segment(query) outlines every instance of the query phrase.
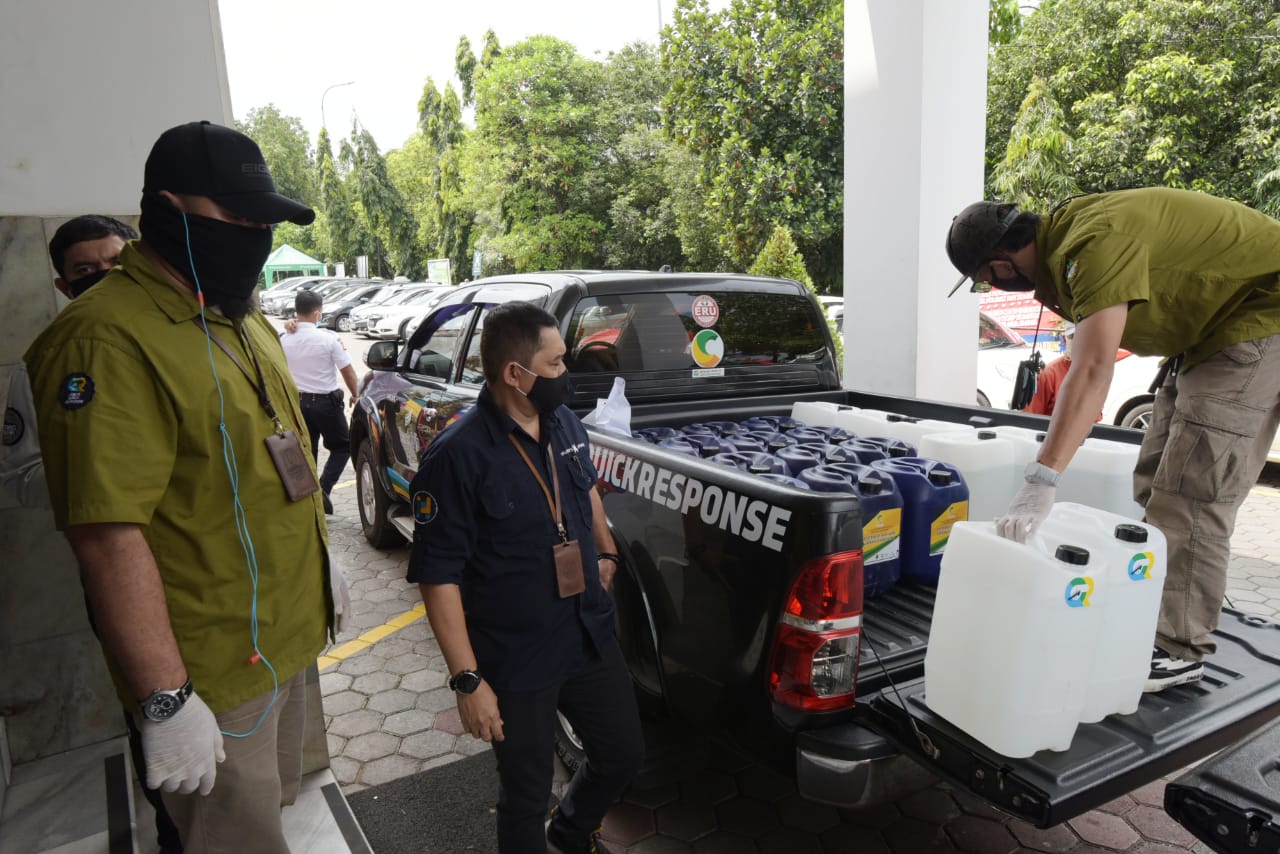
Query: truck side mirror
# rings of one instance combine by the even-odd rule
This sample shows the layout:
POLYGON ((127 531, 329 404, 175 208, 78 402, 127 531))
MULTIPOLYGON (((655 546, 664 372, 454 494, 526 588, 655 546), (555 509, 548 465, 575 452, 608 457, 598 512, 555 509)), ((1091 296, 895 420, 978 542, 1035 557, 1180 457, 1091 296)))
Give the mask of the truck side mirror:
POLYGON ((366 365, 372 370, 391 371, 397 369, 398 343, 393 341, 378 341, 371 346, 365 357, 366 365))

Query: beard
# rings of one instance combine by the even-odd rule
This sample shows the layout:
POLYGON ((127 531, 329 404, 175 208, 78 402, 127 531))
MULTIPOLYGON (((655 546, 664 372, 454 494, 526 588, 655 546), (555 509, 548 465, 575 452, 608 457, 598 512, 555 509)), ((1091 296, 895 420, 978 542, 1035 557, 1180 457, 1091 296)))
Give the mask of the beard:
POLYGON ((1003 291, 1022 292, 1034 291, 1036 287, 1035 282, 1024 275, 1020 272, 1015 271, 1014 275, 1007 278, 995 278, 991 283, 992 287, 1003 291))
POLYGON ((244 318, 255 306, 252 298, 235 298, 227 297, 222 299, 216 309, 225 317, 232 320, 239 320, 244 318))

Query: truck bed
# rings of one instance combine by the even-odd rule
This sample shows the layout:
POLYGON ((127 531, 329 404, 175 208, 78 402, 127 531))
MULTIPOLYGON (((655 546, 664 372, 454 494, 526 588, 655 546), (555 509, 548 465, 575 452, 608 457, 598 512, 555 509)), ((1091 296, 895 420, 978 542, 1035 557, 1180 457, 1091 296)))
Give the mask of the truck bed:
POLYGON ((1079 726, 1069 751, 1042 751, 1027 759, 1009 759, 976 742, 927 707, 923 677, 871 697, 863 709, 867 724, 887 737, 929 769, 1009 813, 1046 828, 1099 806, 1137 787, 1200 760, 1246 736, 1280 714, 1280 625, 1226 608, 1215 636, 1219 651, 1207 661, 1203 681, 1144 696, 1135 715, 1109 717, 1098 723, 1079 726))

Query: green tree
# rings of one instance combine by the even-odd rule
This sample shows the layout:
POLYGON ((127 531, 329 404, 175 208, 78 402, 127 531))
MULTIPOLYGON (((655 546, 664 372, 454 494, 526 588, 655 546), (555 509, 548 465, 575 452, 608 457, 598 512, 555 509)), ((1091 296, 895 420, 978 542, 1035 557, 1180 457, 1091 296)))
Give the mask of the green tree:
POLYGON ((1062 111, 1042 78, 1035 77, 1010 134, 1005 156, 993 173, 991 183, 997 198, 1014 203, 1028 210, 1046 212, 1063 199, 1080 192, 1071 170, 1072 140, 1065 130, 1062 111))
POLYGON ((571 44, 546 36, 534 36, 503 51, 476 81, 476 130, 479 161, 473 160, 483 185, 481 197, 498 208, 502 228, 485 234, 485 244, 511 259, 517 270, 571 268, 598 266, 610 193, 597 167, 604 152, 596 139, 598 127, 599 67, 579 56, 571 44))
MULTIPOLYGON (((320 200, 318 171, 307 133, 299 118, 283 115, 273 103, 263 107, 251 109, 243 120, 235 123, 236 129, 253 139, 262 151, 278 191, 311 207, 317 208, 320 200)), ((313 256, 322 257, 325 253, 323 226, 318 215, 317 222, 305 227, 286 222, 276 228, 273 237, 273 249, 286 243, 313 256)))
POLYGON ((349 187, 348 191, 357 204, 358 213, 373 240, 371 264, 382 275, 405 275, 418 278, 425 274, 425 261, 415 243, 417 227, 413 217, 399 191, 389 178, 386 162, 371 134, 357 122, 353 122, 352 136, 340 146, 340 160, 347 173, 344 180, 349 187))
MULTIPOLYGON (((793 239, 789 230, 784 226, 776 225, 748 271, 752 275, 791 279, 804 285, 816 296, 818 292, 805 266, 804 260, 793 239)), ((837 355, 837 366, 842 372, 843 366, 843 349, 841 336, 835 327, 835 323, 828 318, 826 320, 830 334, 836 345, 837 355)))
POLYGON ((273 103, 249 110, 244 120, 235 122, 236 129, 253 139, 259 146, 270 169, 278 191, 291 198, 314 207, 318 200, 318 183, 314 156, 307 133, 299 118, 283 115, 273 103))
POLYGON ((317 143, 317 168, 319 179, 321 202, 321 214, 317 221, 323 220, 325 260, 332 263, 344 263, 348 272, 353 274, 356 269, 356 257, 369 252, 371 237, 362 223, 355 203, 334 159, 327 129, 321 128, 317 143))
POLYGON ((1019 34, 1009 43, 995 48, 989 68, 987 156, 990 177, 1005 156, 1020 104, 1036 76, 1045 80, 1046 94, 1062 106, 1062 130, 1071 141, 1069 169, 1085 192, 1143 185, 1162 185, 1197 189, 1254 204, 1260 202, 1260 178, 1277 166, 1275 147, 1280 120, 1280 29, 1276 4, 1265 0, 1048 0, 1024 19, 1019 34))
POLYGON ((843 143, 843 0, 733 0, 725 10, 711 13, 705 0, 677 0, 672 25, 664 32, 663 61, 672 83, 664 104, 674 140, 692 150, 700 161, 697 185, 706 198, 702 215, 713 221, 721 233, 721 246, 731 265, 744 268, 768 238, 774 222, 789 227, 811 270, 825 286, 840 281, 842 266, 843 143))
POLYGON ((1000 45, 1007 44, 1015 39, 1021 28, 1022 16, 1018 0, 990 0, 989 9, 989 45, 1000 45))
POLYGON ((468 38, 464 35, 460 37, 455 53, 455 70, 461 85, 461 97, 464 104, 471 104, 474 96, 474 83, 477 61, 468 38))

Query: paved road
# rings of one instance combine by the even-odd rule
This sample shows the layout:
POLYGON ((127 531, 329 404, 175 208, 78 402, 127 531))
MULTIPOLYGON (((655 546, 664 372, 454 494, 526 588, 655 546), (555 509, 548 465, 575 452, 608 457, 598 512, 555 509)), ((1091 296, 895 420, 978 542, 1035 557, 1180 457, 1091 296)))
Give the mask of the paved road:
MULTIPOLYGON (((962 851, 975 853, 1020 851, 1143 852, 1208 851, 1162 812, 1163 782, 1148 785, 1061 826, 1042 831, 1004 815, 941 783, 890 804, 866 810, 837 810, 800 800, 791 781, 757 765, 738 752, 722 746, 709 750, 705 762, 674 779, 643 789, 633 789, 605 820, 605 838, 611 852, 895 852, 962 851)), ((333 771, 348 794, 487 750, 486 744, 463 734, 439 649, 422 614, 418 592, 404 582, 407 548, 378 552, 367 545, 360 532, 353 477, 349 470, 334 491, 335 515, 330 518, 330 543, 352 587, 354 622, 321 665, 325 715, 333 771)), ((1245 503, 1234 538, 1229 597, 1236 606, 1275 618, 1280 608, 1280 469, 1270 468, 1245 503)), ((359 362, 370 341, 344 334, 353 357, 359 362)))

